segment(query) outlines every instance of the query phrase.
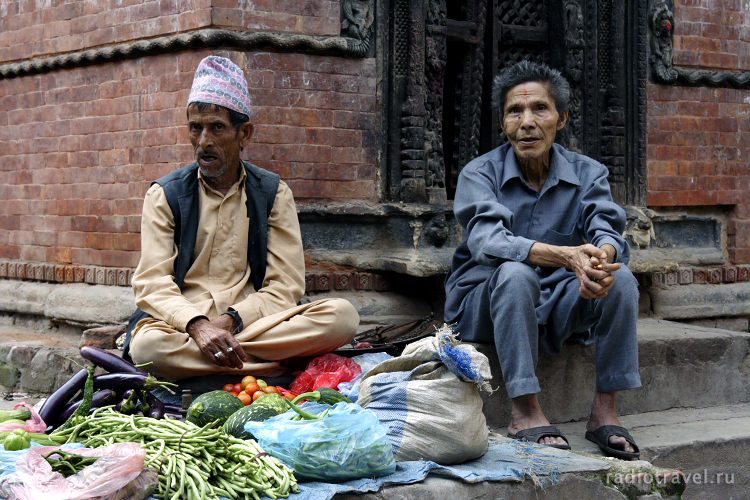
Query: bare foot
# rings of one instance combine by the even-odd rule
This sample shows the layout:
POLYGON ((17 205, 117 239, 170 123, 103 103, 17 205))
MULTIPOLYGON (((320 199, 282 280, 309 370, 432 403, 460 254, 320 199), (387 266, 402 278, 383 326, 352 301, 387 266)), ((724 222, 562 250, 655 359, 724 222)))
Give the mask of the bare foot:
MULTIPOLYGON (((508 433, 515 435, 520 431, 531 428, 550 425, 550 423, 543 413, 536 394, 530 394, 517 397, 512 399, 512 403, 511 422, 508 428, 508 433)), ((564 439, 557 437, 543 437, 538 442, 539 444, 552 445, 567 445, 564 439)))
MULTIPOLYGON (((606 393, 602 392, 597 392, 594 399, 589 420, 586 427, 587 431, 592 432, 604 425, 611 425, 622 426, 617 415, 615 404, 615 392, 606 393)), ((612 436, 609 440, 609 445, 613 448, 622 450, 631 453, 636 451, 634 447, 624 438, 620 436, 612 436)))

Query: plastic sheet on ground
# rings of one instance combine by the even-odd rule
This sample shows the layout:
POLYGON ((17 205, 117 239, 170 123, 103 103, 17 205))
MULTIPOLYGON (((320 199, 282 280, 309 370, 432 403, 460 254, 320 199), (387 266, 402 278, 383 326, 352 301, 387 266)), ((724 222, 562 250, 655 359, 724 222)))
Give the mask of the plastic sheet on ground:
POLYGON ((299 484, 300 493, 291 495, 288 500, 328 500, 340 493, 361 493, 376 492, 386 485, 409 484, 421 482, 431 473, 454 478, 469 483, 475 483, 485 481, 512 481, 519 482, 528 477, 546 484, 553 484, 561 473, 583 471, 597 471, 609 469, 611 465, 601 460, 581 456, 544 446, 529 443, 493 438, 490 441, 487 453, 480 458, 458 465, 442 466, 433 462, 421 461, 398 462, 396 472, 388 476, 372 479, 353 480, 338 484, 311 482, 299 484))
MULTIPOLYGON (((504 439, 494 435, 490 437, 488 452, 480 458, 458 465, 442 466, 433 462, 423 461, 398 462, 396 472, 390 475, 377 478, 358 479, 341 483, 305 482, 299 483, 300 493, 290 495, 289 500, 330 500, 338 493, 369 493, 376 492, 387 485, 411 484, 421 482, 430 474, 435 474, 469 483, 487 481, 502 482, 500 481, 519 482, 526 478, 548 485, 554 484, 561 473, 608 470, 612 465, 601 459, 586 457, 540 445, 504 439)), ((148 500, 158 500, 152 497, 148 500)))

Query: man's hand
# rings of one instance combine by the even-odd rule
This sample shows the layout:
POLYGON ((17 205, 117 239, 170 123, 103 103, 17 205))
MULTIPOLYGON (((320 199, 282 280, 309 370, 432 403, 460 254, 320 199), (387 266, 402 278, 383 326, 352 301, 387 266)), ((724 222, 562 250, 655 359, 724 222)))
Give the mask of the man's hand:
POLYGON ((571 247, 572 252, 569 256, 570 260, 570 268, 574 271, 580 282, 580 296, 587 299, 601 299, 607 296, 609 290, 613 285, 615 277, 614 272, 621 268, 621 264, 610 264, 607 260, 608 255, 605 251, 590 244, 586 244, 578 247, 571 247))
POLYGON ((234 337, 232 333, 237 326, 232 318, 226 315, 222 315, 212 320, 202 317, 191 320, 187 326, 187 332, 195 341, 201 351, 216 365, 231 368, 243 368, 243 362, 248 361, 248 357, 239 343, 234 337))

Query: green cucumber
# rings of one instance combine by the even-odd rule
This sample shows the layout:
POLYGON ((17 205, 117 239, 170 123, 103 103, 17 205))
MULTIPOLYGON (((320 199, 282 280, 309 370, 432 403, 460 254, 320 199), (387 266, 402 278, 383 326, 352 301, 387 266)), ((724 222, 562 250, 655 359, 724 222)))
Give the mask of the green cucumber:
POLYGON ((321 396, 318 402, 323 404, 334 405, 337 403, 342 402, 353 403, 350 399, 337 390, 327 387, 321 387, 315 390, 320 393, 321 396))
POLYGON ((15 410, 0 410, 0 423, 5 422, 9 420, 21 420, 23 424, 28 420, 32 418, 31 412, 28 408, 22 407, 15 410))

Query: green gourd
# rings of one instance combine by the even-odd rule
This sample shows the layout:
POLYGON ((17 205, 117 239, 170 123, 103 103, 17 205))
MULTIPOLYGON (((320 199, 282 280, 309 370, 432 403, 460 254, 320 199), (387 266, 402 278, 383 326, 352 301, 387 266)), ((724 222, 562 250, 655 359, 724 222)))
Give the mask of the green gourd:
POLYGON ((248 439, 253 437, 251 433, 247 432, 244 427, 245 423, 251 421, 258 422, 262 422, 287 411, 289 406, 285 399, 278 394, 266 394, 251 404, 239 410, 231 415, 226 421, 223 426, 223 431, 235 437, 242 439, 248 439))
POLYGON ((236 396, 228 392, 221 390, 217 390, 200 395, 195 399, 187 410, 186 421, 190 422, 199 426, 204 426, 215 421, 219 421, 219 425, 223 425, 230 415, 244 407, 244 403, 236 396))

